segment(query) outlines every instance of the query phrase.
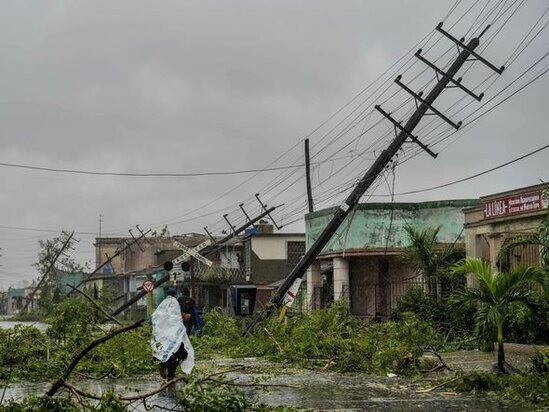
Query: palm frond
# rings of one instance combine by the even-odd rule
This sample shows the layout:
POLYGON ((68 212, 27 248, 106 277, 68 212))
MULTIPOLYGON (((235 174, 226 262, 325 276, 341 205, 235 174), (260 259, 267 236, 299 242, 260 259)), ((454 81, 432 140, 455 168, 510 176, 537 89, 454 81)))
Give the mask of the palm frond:
POLYGON ((474 258, 466 258, 466 259, 452 268, 452 273, 456 275, 465 275, 469 273, 474 273, 479 283, 479 288, 495 297, 495 284, 497 275, 489 265, 488 263, 480 259, 474 258))
POLYGON ((462 258, 464 254, 463 250, 452 246, 444 248, 436 241, 441 227, 418 230, 411 226, 405 226, 405 230, 407 234, 410 244, 401 254, 401 259, 411 265, 417 273, 423 274, 430 279, 438 278, 442 276, 446 276, 451 265, 462 258))
POLYGON ((475 315, 475 326, 477 330, 478 335, 484 338, 488 338, 493 337, 498 323, 501 322, 502 314, 498 305, 481 304, 478 307, 477 311, 475 315))
POLYGON ((489 298, 483 290, 475 288, 466 288, 466 289, 455 291, 449 298, 449 303, 453 306, 457 308, 463 308, 475 304, 477 305, 485 302, 489 301, 489 298))
POLYGON ((542 272, 537 268, 525 266, 521 266, 508 273, 504 273, 498 274, 498 278, 495 284, 495 293, 498 299, 505 300, 512 298, 515 300, 520 300, 521 293, 527 294, 527 291, 537 287, 541 287, 541 280, 542 272))

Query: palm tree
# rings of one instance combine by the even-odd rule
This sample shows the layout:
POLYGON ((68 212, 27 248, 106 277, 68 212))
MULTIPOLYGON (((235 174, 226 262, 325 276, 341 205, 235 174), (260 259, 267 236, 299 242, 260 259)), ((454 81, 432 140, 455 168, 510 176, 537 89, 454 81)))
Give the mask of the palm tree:
POLYGON ((503 316, 510 303, 518 301, 527 303, 535 287, 541 281, 541 273, 538 268, 528 267, 519 267, 508 273, 499 273, 493 270, 487 262, 474 258, 468 258, 454 268, 453 273, 462 275, 473 272, 479 283, 479 288, 469 288, 453 293, 449 301, 460 309, 472 305, 476 305, 475 326, 478 336, 493 336, 494 329, 497 333, 498 353, 498 369, 500 373, 504 373, 505 357, 503 343, 503 316))
POLYGON ((441 280, 446 279, 451 267, 458 262, 464 257, 464 251, 454 245, 443 248, 437 241, 437 237, 441 227, 429 228, 422 230, 418 230, 410 226, 405 226, 405 230, 409 238, 410 244, 401 254, 401 258, 412 266, 416 272, 423 275, 429 283, 431 294, 434 288, 439 299, 442 291, 440 285, 441 280))

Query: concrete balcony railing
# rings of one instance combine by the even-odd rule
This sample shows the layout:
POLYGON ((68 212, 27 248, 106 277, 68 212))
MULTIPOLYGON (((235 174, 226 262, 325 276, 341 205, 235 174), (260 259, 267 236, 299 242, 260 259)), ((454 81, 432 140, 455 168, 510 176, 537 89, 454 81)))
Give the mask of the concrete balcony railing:
POLYGON ((235 268, 209 267, 204 266, 199 268, 195 274, 195 279, 198 280, 208 282, 244 282, 246 279, 246 273, 245 269, 235 268))

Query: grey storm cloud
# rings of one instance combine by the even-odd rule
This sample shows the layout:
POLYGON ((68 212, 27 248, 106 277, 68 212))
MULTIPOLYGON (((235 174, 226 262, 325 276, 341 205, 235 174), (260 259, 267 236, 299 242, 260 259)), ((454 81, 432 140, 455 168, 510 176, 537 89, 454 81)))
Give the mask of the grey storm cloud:
MULTIPOLYGON (((210 1, 123 1, 68 1, 36 2, 4 1, 0 7, 0 139, 2 147, 0 162, 77 170, 127 172, 182 172, 231 171, 266 167, 294 145, 298 146, 272 166, 302 163, 301 139, 392 65, 441 21, 456 1, 210 1)), ((103 233, 125 234, 127 227, 169 221, 172 232, 201 231, 204 224, 223 229, 222 213, 233 211, 231 218, 242 219, 235 205, 247 199, 250 211, 258 210, 252 194, 264 191, 269 203, 288 203, 276 216, 283 220, 304 201, 301 171, 276 178, 277 174, 241 175, 177 178, 128 178, 51 173, 3 167, 0 190, 2 194, 0 226, 34 229, 75 229, 81 233, 77 259, 93 259, 93 237, 97 233, 99 214, 103 215, 103 233), (208 213, 212 214, 196 220, 184 220, 208 213), (285 191, 281 190, 295 179, 297 183, 285 191)), ((449 138, 441 147, 451 143, 435 162, 423 155, 401 165, 396 172, 396 192, 431 186, 461 178, 517 156, 548 142, 545 134, 547 82, 544 78, 455 139, 449 138)), ((467 184, 396 200, 419 200, 477 196, 535 183, 546 176, 542 154, 513 167, 467 184)), ((56 233, 0 228, 0 287, 37 275, 30 264, 36 260, 37 239, 51 237, 56 233)), ((321 138, 341 116, 310 137, 313 155, 329 140, 340 150, 334 158, 314 167, 314 182, 318 193, 344 184, 344 180, 320 184, 354 156, 355 175, 368 167, 375 150, 357 162, 356 154, 372 137, 365 136, 347 145, 332 136, 321 138)), ((544 1, 532 0, 514 14, 511 23, 481 53, 496 64, 501 64, 548 6, 544 1)), ((469 14, 464 14, 473 1, 461 2, 448 18, 458 38, 479 19, 483 4, 497 16, 496 2, 486 0, 469 14)), ((519 58, 502 83, 509 82, 544 53, 548 33, 544 32, 519 58)), ((464 84, 476 85, 491 72, 477 64, 464 78, 464 84)), ((417 87, 434 77, 432 72, 421 74, 416 66, 405 77, 417 87)), ((454 90, 445 93, 439 104, 446 111, 462 96, 454 90)), ((428 52, 432 59, 454 46, 447 43, 428 52)), ((324 159, 336 150, 321 152, 315 160, 324 159)), ((399 103, 388 99, 383 107, 395 108, 399 103)), ((366 129, 367 118, 356 130, 366 129)), ((405 59, 414 58, 411 50, 405 59)))

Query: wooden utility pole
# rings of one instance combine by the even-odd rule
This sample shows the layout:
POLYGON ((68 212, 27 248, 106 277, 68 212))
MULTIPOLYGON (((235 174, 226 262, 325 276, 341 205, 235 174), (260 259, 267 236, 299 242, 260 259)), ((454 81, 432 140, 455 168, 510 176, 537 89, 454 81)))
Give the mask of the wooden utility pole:
MULTIPOLYGON (((101 243, 99 242, 98 248, 98 252, 96 255, 96 267, 99 266, 101 258, 101 243)), ((98 239, 101 239, 102 237, 102 222, 103 222, 102 218, 102 214, 99 214, 99 226, 98 239)))
MULTIPOLYGON (((209 246, 199 251, 201 255, 205 256, 214 252, 222 248, 224 243, 231 239, 247 228, 255 223, 275 210, 278 206, 273 206, 267 209, 262 213, 238 228, 234 229, 234 231, 220 240, 215 244, 209 246)), ((147 292, 141 290, 131 299, 123 304, 113 312, 112 311, 111 316, 115 316, 119 314, 146 295, 147 292)), ((156 288, 169 280, 170 276, 169 274, 156 281, 156 288)))
MULTIPOLYGON (((299 262, 289 274, 265 307, 252 321, 245 330, 245 334, 249 333, 259 321, 270 315, 275 308, 279 307, 285 294, 296 279, 302 277, 313 262, 350 212, 359 202, 362 196, 382 172, 399 150, 405 141, 409 138, 420 146, 435 158, 437 156, 425 145, 423 144, 411 133, 429 109, 433 108, 432 104, 447 86, 451 82, 453 86, 463 89, 478 100, 482 99, 461 85, 461 79, 454 80, 454 77, 465 62, 472 56, 477 60, 488 63, 473 51, 480 43, 480 38, 489 26, 478 37, 472 38, 466 46, 462 40, 455 39, 441 29, 443 23, 439 23, 437 30, 456 43, 460 52, 458 56, 449 69, 445 73, 421 56, 421 49, 416 53, 416 57, 425 62, 437 72, 438 82, 424 99, 418 94, 420 104, 404 126, 394 120, 377 105, 376 109, 392 122, 400 131, 386 149, 381 153, 344 202, 336 210, 332 219, 327 225, 299 262)), ((503 69, 493 68, 500 73, 503 69)), ((494 68, 489 63, 489 67, 494 68)))
MULTIPOLYGON (((33 290, 25 305, 22 311, 26 311, 30 303, 31 305, 31 309, 35 293, 36 293, 46 279, 56 262, 59 257, 63 252, 69 245, 74 234, 74 231, 70 233, 61 247, 54 256, 44 274, 40 280, 37 285, 33 290)), ((66 232, 62 232, 65 234, 66 236, 66 232)))
POLYGON ((307 195, 308 201, 308 208, 310 214, 314 211, 314 207, 313 203, 311 183, 310 168, 310 163, 309 142, 309 138, 305 139, 305 156, 306 178, 307 195))
POLYGON ((190 270, 190 278, 191 284, 190 297, 195 298, 195 281, 194 276, 195 278, 194 268, 194 264, 195 260, 193 256, 190 256, 189 260, 190 270))
MULTIPOLYGON (((136 237, 132 236, 132 241, 128 243, 123 247, 118 249, 113 255, 107 258, 104 262, 100 264, 84 279, 75 287, 79 288, 82 284, 96 280, 98 276, 95 276, 100 270, 111 262, 117 257, 122 254, 125 250, 131 248, 131 246, 137 243, 142 239, 146 239, 146 235, 151 231, 150 229, 145 232, 140 232, 140 236, 136 237)), ((72 290, 67 293, 67 297, 68 296, 75 292, 72 290)))

